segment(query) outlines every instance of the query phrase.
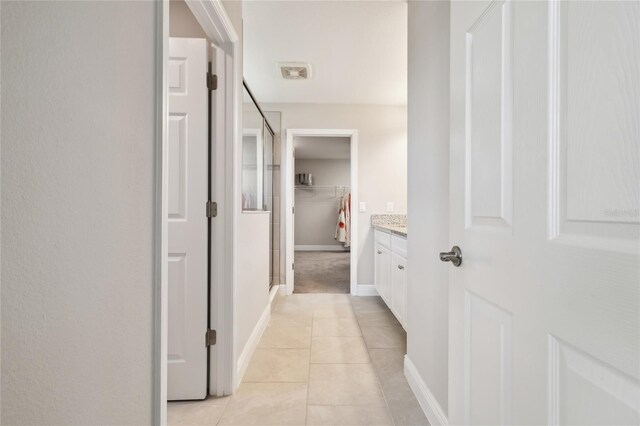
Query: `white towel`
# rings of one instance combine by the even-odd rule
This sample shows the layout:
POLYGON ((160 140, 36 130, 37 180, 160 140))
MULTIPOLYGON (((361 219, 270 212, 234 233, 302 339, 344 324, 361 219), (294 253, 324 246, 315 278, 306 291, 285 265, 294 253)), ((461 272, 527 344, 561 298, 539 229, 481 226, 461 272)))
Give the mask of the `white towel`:
POLYGON ((350 198, 348 195, 342 196, 340 208, 338 214, 338 218, 335 235, 335 239, 340 242, 342 242, 345 247, 349 247, 351 243, 350 234, 350 198))

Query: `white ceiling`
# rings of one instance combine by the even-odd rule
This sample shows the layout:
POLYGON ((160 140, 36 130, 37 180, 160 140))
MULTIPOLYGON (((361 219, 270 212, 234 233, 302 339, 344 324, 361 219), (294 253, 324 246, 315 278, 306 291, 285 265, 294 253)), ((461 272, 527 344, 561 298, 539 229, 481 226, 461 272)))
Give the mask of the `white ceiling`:
POLYGON ((273 102, 406 105, 407 97, 407 3, 403 0, 371 1, 250 1, 243 1, 243 20, 244 76, 259 103, 273 102), (306 62, 311 64, 311 78, 307 80, 283 80, 277 66, 278 62, 306 62))
POLYGON ((346 159, 350 158, 350 137, 301 137, 299 136, 294 138, 295 158, 300 160, 307 159, 323 160, 346 159))

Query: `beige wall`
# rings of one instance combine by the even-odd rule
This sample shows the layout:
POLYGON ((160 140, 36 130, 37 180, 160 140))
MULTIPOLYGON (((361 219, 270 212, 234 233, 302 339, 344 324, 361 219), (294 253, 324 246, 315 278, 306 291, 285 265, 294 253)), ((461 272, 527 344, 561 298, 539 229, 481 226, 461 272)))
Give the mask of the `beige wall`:
POLYGON ((237 304, 236 350, 239 357, 242 354, 255 327, 269 302, 269 230, 270 212, 253 212, 251 213, 243 213, 240 218, 239 226, 238 265, 238 281, 239 285, 236 292, 237 304))
POLYGON ((445 1, 409 1, 409 14, 408 115, 408 180, 409 205, 408 212, 408 307, 408 357, 416 367, 421 377, 444 411, 448 411, 448 276, 451 266, 439 261, 438 253, 451 247, 448 230, 449 178, 449 3, 445 1))
POLYGON ((386 212, 386 203, 391 200, 395 205, 394 213, 406 213, 407 159, 407 106, 343 105, 317 104, 265 104, 264 109, 282 112, 282 122, 283 134, 288 128, 309 129, 358 129, 358 172, 359 200, 367 203, 367 212, 358 213, 358 206, 353 206, 353 214, 359 214, 359 231, 358 252, 359 256, 358 275, 358 284, 365 285, 373 284, 373 265, 374 237, 370 225, 370 214, 386 212))
POLYGON ((207 38, 206 34, 199 24, 184 0, 170 0, 170 37, 191 38, 207 38))
MULTIPOLYGON (((319 189, 313 190, 303 189, 294 191, 296 208, 295 223, 295 246, 312 245, 333 246, 338 249, 342 249, 343 244, 334 239, 341 198, 339 192, 336 198, 335 190, 319 189)), ((350 160, 311 160, 295 159, 295 173, 312 173, 315 185, 331 185, 350 186, 350 160)))
POLYGON ((157 2, 56 2, 2 2, 1 78, 2 94, 2 189, 2 267, 1 319, 2 327, 1 423, 6 425, 71 424, 152 424, 153 312, 154 260, 155 122, 156 10, 157 2))

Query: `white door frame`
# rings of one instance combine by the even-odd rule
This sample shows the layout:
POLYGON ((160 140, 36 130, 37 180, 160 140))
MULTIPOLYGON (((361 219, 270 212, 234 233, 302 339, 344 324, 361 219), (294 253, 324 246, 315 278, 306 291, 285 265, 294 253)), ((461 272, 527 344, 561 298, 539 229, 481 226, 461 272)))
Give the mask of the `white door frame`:
MULTIPOLYGON (((210 40, 217 44, 226 54, 225 76, 218 86, 224 97, 224 116, 220 118, 214 138, 224 141, 215 146, 216 154, 222 154, 224 161, 218 158, 212 179, 216 182, 213 188, 220 209, 212 230, 214 236, 221 236, 212 241, 212 265, 220 265, 212 276, 212 321, 218 328, 217 355, 211 357, 215 380, 210 382, 210 393, 220 395, 231 394, 235 389, 236 358, 234 351, 234 303, 236 248, 237 212, 239 204, 233 170, 238 153, 236 141, 241 133, 240 127, 242 84, 242 76, 236 71, 241 69, 241 59, 239 38, 220 0, 186 0, 187 4, 210 40), (224 168, 218 166, 224 162, 224 168)), ((157 129, 155 172, 154 265, 153 370, 153 424, 165 425, 167 421, 167 390, 168 284, 167 268, 168 256, 168 154, 168 91, 167 84, 169 48, 169 0, 157 1, 156 32, 156 115, 157 129)))
POLYGON ((358 155, 357 130, 353 129, 287 129, 285 146, 282 152, 282 162, 285 166, 283 176, 284 182, 283 186, 285 199, 285 226, 286 232, 285 249, 285 266, 286 294, 291 295, 294 290, 293 268, 294 256, 294 216, 293 212, 294 200, 294 160, 293 156, 294 138, 298 136, 329 137, 350 137, 350 143, 351 227, 350 274, 350 291, 351 295, 357 295, 358 283, 358 248, 359 244, 358 237, 358 155))

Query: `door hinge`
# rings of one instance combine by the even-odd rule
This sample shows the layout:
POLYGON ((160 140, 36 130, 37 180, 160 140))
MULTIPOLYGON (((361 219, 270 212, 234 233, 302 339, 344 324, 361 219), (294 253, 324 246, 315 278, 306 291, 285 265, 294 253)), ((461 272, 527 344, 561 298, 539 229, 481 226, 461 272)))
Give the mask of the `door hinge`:
POLYGON ((292 270, 295 270, 295 263, 292 263, 292 270))
POLYGON ((295 207, 292 207, 292 214, 295 214, 295 207))
POLYGON ((207 86, 208 90, 212 91, 217 89, 218 85, 218 81, 217 76, 216 74, 208 73, 207 74, 207 86))
POLYGON ((217 335, 216 330, 208 329, 207 330, 205 336, 205 346, 207 347, 212 346, 216 344, 217 335))
POLYGON ((217 202, 212 201, 208 201, 206 204, 206 217, 211 218, 217 217, 218 212, 217 203, 217 202))

